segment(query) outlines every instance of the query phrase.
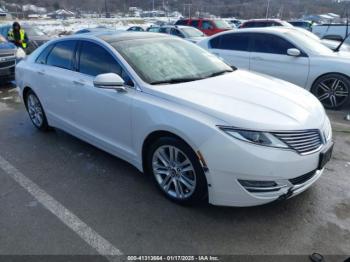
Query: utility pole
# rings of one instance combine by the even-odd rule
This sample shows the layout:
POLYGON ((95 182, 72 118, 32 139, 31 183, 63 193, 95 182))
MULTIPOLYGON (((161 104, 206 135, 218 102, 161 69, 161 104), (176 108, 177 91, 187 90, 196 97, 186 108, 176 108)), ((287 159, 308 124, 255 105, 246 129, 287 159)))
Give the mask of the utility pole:
POLYGON ((269 15, 270 1, 271 0, 267 0, 267 6, 266 15, 266 19, 268 19, 269 15))
POLYGON ((184 4, 184 10, 185 10, 187 6, 188 8, 188 14, 189 16, 187 17, 191 18, 191 10, 192 4, 184 4))
POLYGON ((155 0, 153 0, 152 3, 152 11, 156 10, 155 9, 155 0))
POLYGON ((105 0, 105 17, 108 18, 109 18, 109 16, 107 4, 107 0, 105 0))

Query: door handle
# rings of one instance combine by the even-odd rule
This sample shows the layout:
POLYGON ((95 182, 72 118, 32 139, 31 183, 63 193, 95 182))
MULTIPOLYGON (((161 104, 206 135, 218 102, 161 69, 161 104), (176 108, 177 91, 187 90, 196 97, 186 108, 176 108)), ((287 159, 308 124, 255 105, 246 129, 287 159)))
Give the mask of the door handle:
POLYGON ((85 85, 83 81, 78 81, 74 80, 73 82, 75 85, 84 86, 85 85))

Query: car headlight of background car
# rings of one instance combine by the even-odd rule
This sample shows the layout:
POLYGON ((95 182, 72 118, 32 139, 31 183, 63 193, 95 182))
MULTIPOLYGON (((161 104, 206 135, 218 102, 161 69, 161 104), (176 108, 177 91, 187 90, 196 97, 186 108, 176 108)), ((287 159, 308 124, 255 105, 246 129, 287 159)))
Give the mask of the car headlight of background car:
POLYGON ((21 48, 17 48, 16 53, 16 59, 21 60, 19 59, 23 59, 27 56, 26 55, 25 51, 21 48))
POLYGON ((289 148, 289 146, 284 143, 272 134, 268 132, 256 131, 240 129, 238 129, 230 127, 224 127, 220 126, 219 128, 226 133, 231 136, 237 139, 247 142, 263 146, 275 147, 280 148, 289 148))

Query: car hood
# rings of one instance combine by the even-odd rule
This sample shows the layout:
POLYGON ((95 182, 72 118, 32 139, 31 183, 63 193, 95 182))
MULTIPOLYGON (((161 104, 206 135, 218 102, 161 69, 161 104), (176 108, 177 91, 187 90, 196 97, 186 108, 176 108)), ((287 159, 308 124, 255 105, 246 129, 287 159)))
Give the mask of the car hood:
POLYGON ((3 42, 1 43, 0 44, 0 52, 5 52, 9 50, 14 51, 12 50, 16 49, 16 47, 13 43, 9 42, 3 42))
POLYGON ((203 40, 204 39, 208 38, 204 36, 202 37, 190 37, 186 39, 194 43, 197 43, 203 40))
POLYGON ((326 46, 333 50, 335 50, 340 44, 340 42, 338 41, 324 39, 320 41, 322 42, 321 43, 326 46))
POLYGON ((220 76, 197 81, 171 85, 153 86, 149 89, 153 94, 163 98, 199 111, 217 119, 220 125, 226 125, 244 128, 264 130, 299 130, 320 128, 325 119, 325 112, 322 105, 312 94, 301 88, 292 84, 269 76, 247 72, 242 70, 237 70, 234 72, 220 76))

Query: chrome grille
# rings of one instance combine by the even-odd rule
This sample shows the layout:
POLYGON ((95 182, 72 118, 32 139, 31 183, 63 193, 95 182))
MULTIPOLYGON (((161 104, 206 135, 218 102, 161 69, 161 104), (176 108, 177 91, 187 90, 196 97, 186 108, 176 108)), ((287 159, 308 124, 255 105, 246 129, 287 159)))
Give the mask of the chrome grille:
POLYGON ((0 63, 0 69, 4 69, 8 68, 15 67, 16 63, 16 60, 14 59, 10 60, 9 60, 2 62, 1 60, 0 63))
POLYGON ((323 142, 321 135, 319 130, 307 130, 303 131, 299 131, 275 132, 273 134, 291 148, 301 154, 307 154, 316 151, 322 146, 323 142))
POLYGON ((15 56, 15 52, 12 51, 12 52, 1 53, 0 51, 0 57, 14 57, 15 56))

